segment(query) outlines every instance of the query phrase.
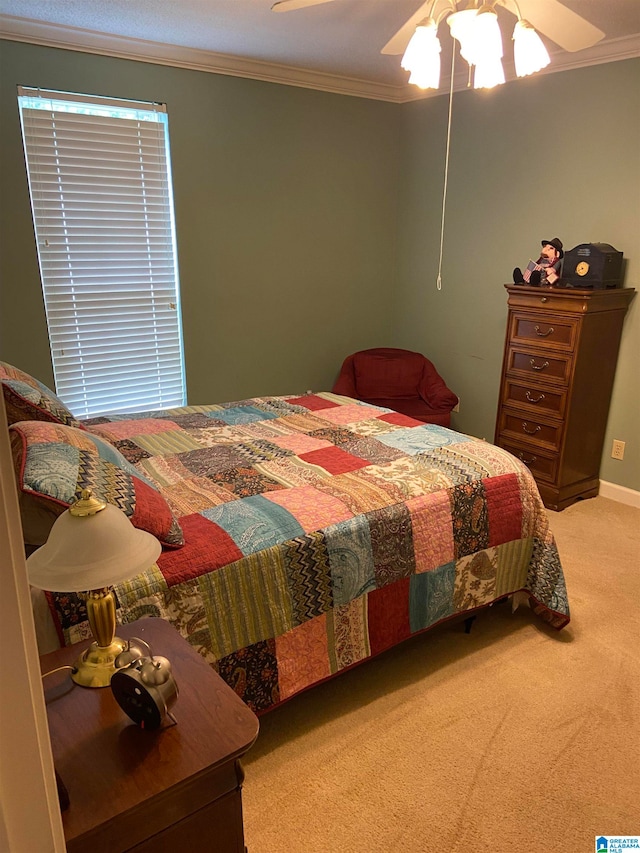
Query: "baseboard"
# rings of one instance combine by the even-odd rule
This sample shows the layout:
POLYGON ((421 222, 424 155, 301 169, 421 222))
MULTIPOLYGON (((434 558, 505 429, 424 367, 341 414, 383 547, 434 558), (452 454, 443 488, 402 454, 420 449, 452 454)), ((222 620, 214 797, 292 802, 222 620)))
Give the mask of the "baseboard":
POLYGON ((640 508, 640 491, 638 491, 609 482, 600 480, 599 495, 601 496, 633 507, 640 508))

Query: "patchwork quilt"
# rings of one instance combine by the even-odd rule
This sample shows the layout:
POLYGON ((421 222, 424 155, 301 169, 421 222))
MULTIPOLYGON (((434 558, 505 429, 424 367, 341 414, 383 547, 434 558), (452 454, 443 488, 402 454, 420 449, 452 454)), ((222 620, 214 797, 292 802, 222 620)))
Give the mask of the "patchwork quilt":
MULTIPOLYGON (((164 497, 181 529, 183 545, 165 548, 155 567, 116 588, 121 622, 155 615, 171 622, 257 714, 269 710, 301 691, 447 619, 475 611, 520 590, 527 592, 534 612, 558 629, 569 623, 569 610, 561 562, 536 485, 525 465, 504 450, 473 437, 327 392, 295 397, 261 397, 237 402, 98 418, 82 424, 93 435, 112 445, 164 497)), ((89 635, 82 606, 74 594, 50 593, 50 602, 67 644, 89 635)))

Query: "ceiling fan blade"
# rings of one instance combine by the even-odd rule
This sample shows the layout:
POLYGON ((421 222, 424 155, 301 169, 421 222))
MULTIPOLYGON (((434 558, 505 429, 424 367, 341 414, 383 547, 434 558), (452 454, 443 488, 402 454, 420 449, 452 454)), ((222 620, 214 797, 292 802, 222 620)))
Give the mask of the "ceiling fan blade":
POLYGON ((284 12, 317 5, 329 2, 333 2, 333 0, 279 0, 271 6, 271 11, 278 12, 284 12))
MULTIPOLYGON (((395 34, 381 50, 381 54, 394 55, 398 55, 403 54, 417 26, 429 14, 429 9, 433 4, 433 0, 426 0, 417 10, 395 34)), ((434 9, 434 18, 436 13, 434 9)))
MULTIPOLYGON (((582 17, 565 6, 557 0, 517 0, 523 18, 527 20, 534 28, 565 50, 573 52, 592 46, 604 37, 605 33, 582 17)), ((511 2, 507 4, 508 8, 512 6, 511 2)))

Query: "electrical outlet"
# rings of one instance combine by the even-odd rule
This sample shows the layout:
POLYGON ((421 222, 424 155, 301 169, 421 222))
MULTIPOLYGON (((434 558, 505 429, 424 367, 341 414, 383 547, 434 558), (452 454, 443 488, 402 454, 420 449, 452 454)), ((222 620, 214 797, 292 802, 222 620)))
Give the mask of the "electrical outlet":
POLYGON ((613 440, 612 450, 611 454, 612 458, 619 460, 623 460, 624 456, 625 446, 625 442, 620 440, 613 440))

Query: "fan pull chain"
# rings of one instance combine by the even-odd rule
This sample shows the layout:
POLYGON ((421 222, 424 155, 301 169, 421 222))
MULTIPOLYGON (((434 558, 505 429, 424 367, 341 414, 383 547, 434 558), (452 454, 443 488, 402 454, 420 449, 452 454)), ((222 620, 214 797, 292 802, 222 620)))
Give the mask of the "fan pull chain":
POLYGON ((442 268, 446 202, 448 181, 449 161, 451 132, 452 114, 452 103, 454 87, 455 52, 455 43, 452 52, 452 56, 449 101, 446 151, 444 177, 443 197, 442 204, 440 243, 438 273, 436 283, 439 292, 442 288, 442 281, 441 272, 442 268))

